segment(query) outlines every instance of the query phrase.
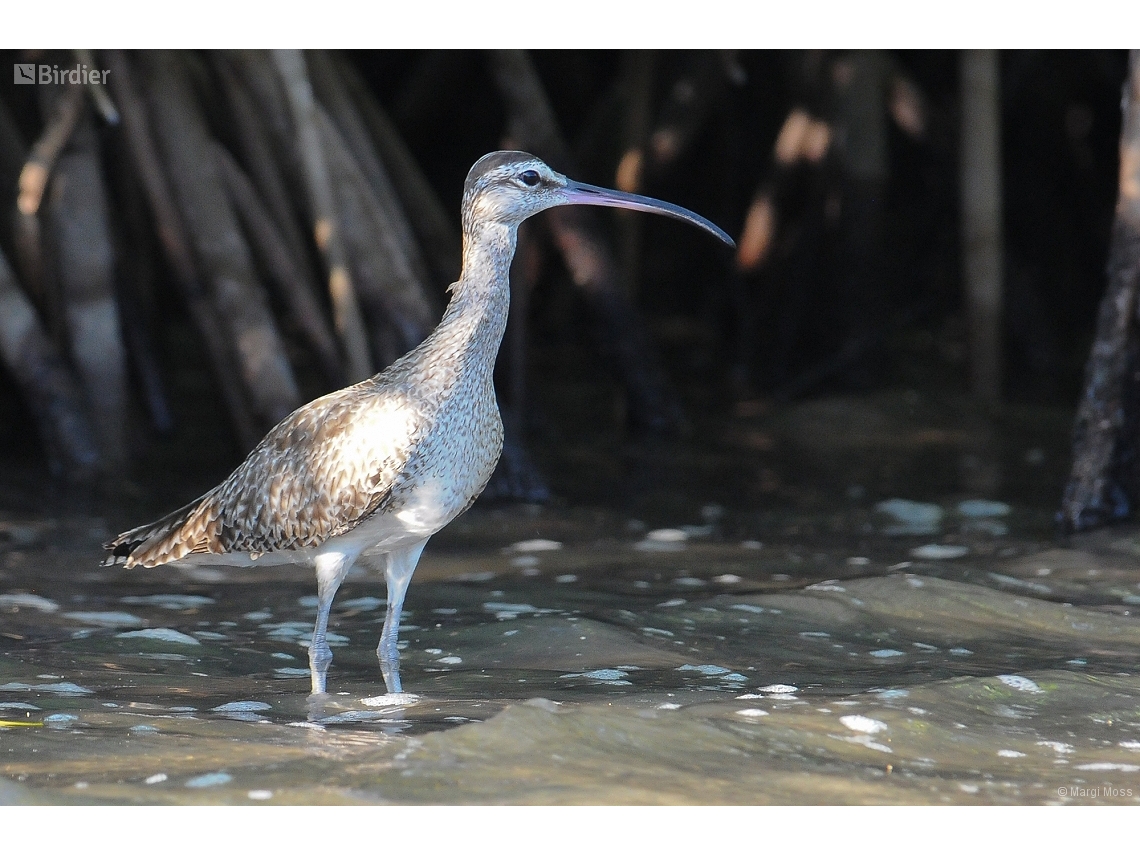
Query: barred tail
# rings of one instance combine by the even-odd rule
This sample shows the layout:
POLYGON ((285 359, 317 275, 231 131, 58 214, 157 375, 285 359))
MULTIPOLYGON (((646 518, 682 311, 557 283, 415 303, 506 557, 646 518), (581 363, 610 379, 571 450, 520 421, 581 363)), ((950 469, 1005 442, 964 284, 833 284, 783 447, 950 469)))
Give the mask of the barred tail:
POLYGON ((140 526, 123 533, 102 546, 111 553, 104 561, 102 565, 124 564, 129 568, 137 565, 154 566, 182 557, 171 549, 172 536, 184 527, 208 495, 196 500, 154 522, 140 526))

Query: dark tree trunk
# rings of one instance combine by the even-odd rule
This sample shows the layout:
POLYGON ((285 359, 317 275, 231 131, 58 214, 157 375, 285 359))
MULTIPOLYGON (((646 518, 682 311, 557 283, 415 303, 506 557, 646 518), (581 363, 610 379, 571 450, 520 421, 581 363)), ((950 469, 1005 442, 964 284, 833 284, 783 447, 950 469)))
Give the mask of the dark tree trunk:
POLYGON ((1124 99, 1120 152, 1119 192, 1108 262, 1108 287, 1100 306, 1095 340, 1086 366, 1084 391, 1079 403, 1074 430, 1072 470, 1063 497, 1058 520, 1063 531, 1079 532, 1128 516, 1140 495, 1135 464, 1137 413, 1140 401, 1135 354, 1140 343, 1137 327, 1137 289, 1140 284, 1140 52, 1132 51, 1124 99))
POLYGON ((83 396, 60 353, 44 329, 33 306, 17 284, 14 274, 5 257, 0 253, 0 356, 20 387, 37 423, 48 457, 49 468, 55 476, 79 482, 92 481, 101 471, 101 460, 95 436, 84 408, 83 396))
POLYGON ((318 287, 305 266, 298 258, 285 237, 279 232, 274 220, 262 203, 251 182, 230 154, 219 144, 214 144, 214 153, 229 196, 250 240, 252 249, 277 285, 295 321, 317 356, 326 379, 334 386, 344 385, 344 378, 335 338, 326 320, 317 295, 318 287))
MULTIPOLYGON (((598 335, 629 398, 629 413, 636 426, 657 433, 675 433, 684 429, 685 421, 679 402, 659 365, 656 350, 638 314, 622 288, 619 266, 602 236, 596 213, 585 207, 570 206, 551 209, 545 216, 574 282, 590 303, 598 322, 598 335)), ((515 144, 546 160, 556 169, 567 170, 570 154, 535 69, 525 51, 504 50, 491 52, 494 75, 510 115, 508 134, 515 144)))
POLYGON ((275 125, 278 150, 286 170, 292 163, 302 177, 314 237, 325 264, 335 327, 343 350, 347 376, 350 382, 362 381, 373 373, 373 365, 359 300, 358 285, 354 280, 346 247, 344 212, 339 210, 330 175, 330 165, 317 117, 318 106, 314 98, 303 56, 299 51, 283 50, 274 53, 274 62, 284 82, 288 109, 273 109, 278 91, 264 64, 253 54, 241 54, 241 69, 246 83, 260 95, 260 100, 277 120, 275 125), (291 115, 296 137, 296 147, 288 145, 293 133, 282 126, 285 121, 284 113, 291 115))
POLYGON ((449 215, 391 120, 372 96, 363 80, 352 66, 342 61, 337 66, 377 148, 382 161, 389 166, 393 183, 411 224, 423 247, 427 262, 437 283, 442 287, 458 280, 461 263, 461 239, 456 220, 449 215))
POLYGON ((281 420, 301 403, 300 394, 275 321, 269 309, 212 153, 210 132, 190 88, 184 67, 175 53, 161 51, 145 54, 146 88, 156 138, 168 164, 171 183, 201 270, 210 284, 208 292, 229 339, 233 343, 244 386, 265 428, 281 420))
POLYGON ((1003 265, 1000 80, 997 50, 968 50, 962 52, 960 67, 962 112, 960 159, 961 220, 966 304, 969 322, 971 386, 976 399, 993 403, 1001 399, 1003 370, 1002 349, 1003 265))
POLYGON ((135 84, 133 71, 125 56, 120 51, 106 51, 105 58, 116 103, 121 113, 124 137, 155 218, 158 236, 194 323, 202 337, 239 441, 243 447, 252 447, 261 437, 239 383, 233 355, 222 333, 218 318, 206 295, 189 243, 182 217, 176 205, 153 139, 146 107, 135 84))
POLYGON ((84 388, 88 411, 94 423, 107 471, 117 471, 128 460, 127 443, 128 394, 125 350, 119 320, 115 284, 115 262, 107 196, 98 141, 91 117, 87 111, 58 164, 50 186, 48 210, 56 269, 70 353, 84 388))

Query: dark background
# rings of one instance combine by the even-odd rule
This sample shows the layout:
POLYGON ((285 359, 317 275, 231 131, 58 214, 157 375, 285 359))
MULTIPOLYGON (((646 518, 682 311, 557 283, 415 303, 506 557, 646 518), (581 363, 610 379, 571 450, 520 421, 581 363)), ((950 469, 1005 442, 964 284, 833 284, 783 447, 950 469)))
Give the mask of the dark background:
MULTIPOLYGON (((874 349, 864 361, 814 375, 837 351, 851 319, 842 285, 844 259, 823 207, 828 182, 842 183, 833 171, 805 169, 786 183, 777 250, 770 265, 744 276, 733 275, 731 255, 699 232, 646 216, 634 298, 689 418, 685 441, 699 443, 704 422, 814 397, 907 387, 935 397, 962 395, 968 387, 957 223, 958 53, 951 51, 891 51, 897 69, 916 85, 926 104, 927 133, 918 141, 889 126, 890 177, 885 186, 874 349)), ((1006 400, 1070 411, 1076 398, 1100 299, 1116 188, 1121 89, 1128 68, 1125 51, 1005 51, 1000 54, 1006 268, 1006 400)), ((732 69, 706 103, 692 138, 673 162, 649 176, 642 192, 692 208, 738 236, 752 195, 771 172, 773 141, 790 109, 805 99, 797 69, 805 52, 741 51, 723 59, 732 69)), ((547 241, 529 316, 528 398, 524 434, 558 497, 577 498, 579 480, 543 449, 583 436, 611 448, 648 440, 632 421, 591 329, 591 315, 547 241)), ((369 51, 350 54, 400 131, 448 211, 456 216, 465 173, 479 156, 503 145, 506 114, 483 53, 478 51, 369 51)), ((244 453, 222 414, 222 404, 179 295, 156 270, 154 317, 159 353, 175 416, 175 430, 160 436, 135 412, 132 466, 108 480, 161 485, 161 493, 187 497, 236 464, 244 453)), ((622 150, 621 51, 534 51, 532 56, 575 157, 571 177, 612 187, 622 150)), ((8 473, 5 503, 18 505, 47 478, 43 452, 27 407, 9 373, 0 367, 0 467, 8 473)), ((659 111, 677 82, 709 59, 703 51, 657 51, 652 104, 659 111)), ((4 76, 0 98, 29 144, 43 128, 32 87, 16 87, 4 76)), ((307 398, 326 392, 300 347, 290 349, 307 398)), ((24 52, 7 51, 2 67, 23 59, 24 52)), ((0 233, 0 247, 11 253, 11 235, 0 233)))

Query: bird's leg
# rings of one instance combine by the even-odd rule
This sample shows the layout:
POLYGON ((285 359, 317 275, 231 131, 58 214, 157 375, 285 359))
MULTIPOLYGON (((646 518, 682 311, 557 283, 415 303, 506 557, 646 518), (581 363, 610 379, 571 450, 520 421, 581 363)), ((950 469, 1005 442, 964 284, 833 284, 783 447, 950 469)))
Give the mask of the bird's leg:
POLYGON ((393 694, 402 692, 399 670, 399 657, 397 642, 401 612, 406 591, 427 540, 425 539, 409 547, 389 553, 387 557, 386 575, 387 593, 387 612, 377 652, 382 672, 388 692, 393 694))
POLYGON ((323 694, 326 690, 326 674, 333 657, 326 639, 327 624, 333 599, 347 572, 353 564, 355 556, 341 551, 329 551, 317 555, 315 561, 318 589, 318 611, 309 653, 310 666, 313 694, 323 694))

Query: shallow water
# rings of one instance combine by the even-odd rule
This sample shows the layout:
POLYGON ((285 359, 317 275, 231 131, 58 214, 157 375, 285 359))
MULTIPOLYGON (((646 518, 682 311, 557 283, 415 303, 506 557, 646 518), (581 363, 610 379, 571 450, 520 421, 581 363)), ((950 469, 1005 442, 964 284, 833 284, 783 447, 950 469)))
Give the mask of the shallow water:
MULTIPOLYGON (((1120 528, 1060 546, 1049 540, 1049 501, 1030 492, 1009 507, 960 504, 979 495, 939 490, 931 479, 923 492, 874 483, 863 496, 839 486, 832 499, 786 497, 755 513, 748 497, 713 506, 697 495, 634 509, 659 529, 614 506, 478 509, 431 542, 410 589, 401 637, 403 686, 419 698, 402 708, 377 704, 384 690, 374 652, 384 614, 382 579, 366 569, 348 578, 334 605, 329 637, 335 657, 324 703, 308 700, 307 643, 315 610, 315 583, 305 567, 130 570, 97 566, 109 523, 91 516, 0 518, 0 799, 20 803, 1140 803, 1140 533, 1120 528), (909 524, 874 508, 880 495, 923 502, 909 524), (900 532, 898 526, 931 526, 923 534, 900 532)), ((818 463, 840 485, 844 474, 818 463)))

